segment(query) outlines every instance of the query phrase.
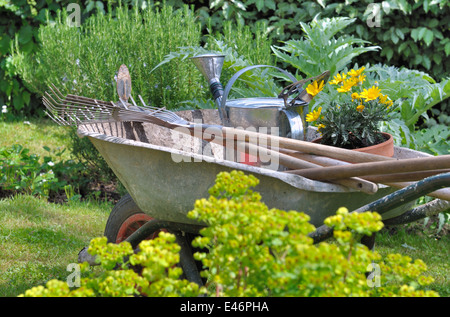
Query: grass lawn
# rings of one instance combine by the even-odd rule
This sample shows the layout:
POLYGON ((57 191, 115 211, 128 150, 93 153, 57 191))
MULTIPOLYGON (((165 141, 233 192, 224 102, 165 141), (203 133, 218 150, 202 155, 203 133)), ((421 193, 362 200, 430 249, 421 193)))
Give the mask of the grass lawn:
MULTIPOLYGON (((66 148, 67 149, 69 128, 65 127, 61 127, 48 120, 41 119, 27 120, 26 119, 15 122, 8 122, 0 121, 0 147, 10 146, 14 144, 19 144, 26 148, 30 149, 30 153, 36 154, 42 157, 49 154, 42 148, 45 146, 49 147, 52 151, 58 148, 62 149, 66 148)), ((68 159, 70 155, 69 151, 66 150, 62 157, 64 159, 68 159)))
MULTIPOLYGON (((78 252, 87 245, 92 238, 101 236, 113 204, 102 200, 94 200, 82 202, 73 201, 65 204, 53 204, 42 198, 19 194, 12 197, 0 199, 0 297, 17 296, 33 286, 41 285, 51 279, 66 280, 70 273, 66 267, 71 263, 76 263, 78 252)), ((441 296, 450 296, 450 285, 448 277, 450 272, 449 262, 450 238, 447 234, 438 240, 418 224, 414 231, 401 229, 393 233, 385 230, 378 234, 375 249, 383 255, 390 253, 398 253, 409 256, 413 259, 422 259, 428 265, 428 272, 435 280, 430 288, 439 292, 441 296)), ((35 153, 41 156, 47 155, 42 146, 47 146, 53 149, 67 146, 68 130, 57 126, 50 121, 34 120, 29 124, 22 121, 11 123, 0 122, 0 147, 18 143, 30 149, 30 153, 35 153)))
POLYGON ((438 239, 430 232, 426 230, 421 230, 423 219, 415 224, 413 232, 407 230, 411 225, 402 226, 396 228, 395 233, 390 233, 389 230, 383 230, 377 234, 375 249, 383 256, 392 253, 397 253, 411 257, 413 260, 418 259, 422 259, 426 264, 428 269, 426 274, 433 277, 435 281, 428 287, 438 292, 443 297, 450 297, 450 235, 444 235, 438 239))
POLYGON ((112 204, 87 202, 73 203, 64 205, 52 204, 43 199, 25 195, 17 195, 12 198, 0 200, 0 296, 17 296, 33 286, 40 285, 51 279, 57 279, 65 281, 70 272, 67 271, 67 265, 71 263, 77 263, 78 252, 89 243, 92 238, 102 236, 108 215, 112 208, 112 204))

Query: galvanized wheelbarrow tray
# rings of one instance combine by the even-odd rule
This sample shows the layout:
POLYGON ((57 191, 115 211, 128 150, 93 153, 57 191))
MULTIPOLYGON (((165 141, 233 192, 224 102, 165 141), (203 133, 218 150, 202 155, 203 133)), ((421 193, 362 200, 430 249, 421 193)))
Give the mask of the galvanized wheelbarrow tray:
MULTIPOLYGON (((223 148, 218 145, 205 149, 201 140, 186 135, 182 135, 173 130, 148 123, 109 122, 105 123, 82 124, 78 129, 79 136, 89 138, 127 190, 133 199, 143 212, 157 219, 190 224, 199 224, 185 215, 193 208, 196 199, 208 197, 208 189, 214 184, 216 176, 219 172, 237 169, 256 176, 260 181, 260 185, 255 189, 261 193, 263 201, 269 206, 287 210, 295 210, 302 211, 310 215, 312 224, 319 225, 340 207, 345 206, 349 209, 356 209, 368 203, 392 193, 394 189, 384 186, 374 195, 364 194, 339 185, 312 180, 296 175, 275 171, 222 159, 223 148)), ((195 110, 176 113, 188 120, 193 120, 193 116, 203 116, 207 123, 215 123, 219 121, 215 110, 195 110)), ((398 148, 396 155, 404 157, 408 155, 424 156, 428 154, 398 148)), ((396 208, 385 214, 386 219, 400 214, 410 206, 396 208)))

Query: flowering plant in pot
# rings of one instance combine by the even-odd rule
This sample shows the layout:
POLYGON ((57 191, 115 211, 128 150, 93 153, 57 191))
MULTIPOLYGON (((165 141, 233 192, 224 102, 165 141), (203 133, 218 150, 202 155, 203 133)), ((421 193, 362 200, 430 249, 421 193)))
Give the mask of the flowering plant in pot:
MULTIPOLYGON (((321 106, 307 114, 306 121, 312 125, 317 127, 321 137, 317 142, 327 145, 350 149, 359 149, 379 144, 385 142, 389 136, 388 134, 379 132, 379 123, 388 119, 389 115, 394 109, 393 101, 386 95, 382 94, 376 84, 369 87, 365 85, 366 77, 364 74, 364 67, 356 70, 352 69, 346 73, 338 73, 329 83, 338 93, 336 99, 332 100, 327 108, 323 112, 321 106)), ((306 89, 307 93, 313 97, 320 93, 324 87, 323 82, 312 82, 306 89)))

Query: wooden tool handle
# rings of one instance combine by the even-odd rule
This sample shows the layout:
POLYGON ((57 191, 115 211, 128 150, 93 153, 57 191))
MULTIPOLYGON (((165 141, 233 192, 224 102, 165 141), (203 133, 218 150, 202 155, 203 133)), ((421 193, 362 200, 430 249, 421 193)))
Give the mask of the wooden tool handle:
MULTIPOLYGON (((273 159, 278 161, 280 164, 289 168, 299 169, 303 169, 322 168, 321 166, 316 164, 299 159, 270 149, 253 144, 245 142, 239 142, 238 140, 238 144, 246 149, 250 153, 255 153, 255 155, 261 155, 262 153, 269 156, 273 159)), ((362 192, 369 194, 373 194, 377 192, 378 187, 375 183, 365 180, 358 178, 353 178, 352 177, 348 178, 330 181, 362 192)))
POLYGON ((224 139, 237 139, 241 141, 246 141, 255 144, 263 144, 268 146, 300 151, 309 154, 319 155, 354 163, 389 161, 395 161, 395 158, 355 151, 304 141, 260 133, 252 131, 245 130, 227 127, 221 127, 222 132, 224 139))
POLYGON ((450 155, 443 155, 441 156, 437 156, 417 158, 380 162, 376 162, 353 164, 337 166, 314 168, 303 170, 289 171, 292 173, 316 180, 325 180, 338 179, 352 177, 361 177, 367 175, 387 174, 434 170, 441 169, 446 169, 450 168, 450 155))
MULTIPOLYGON (((378 175, 370 175, 362 176, 362 178, 371 182, 382 184, 390 183, 395 182, 406 182, 417 181, 422 179, 428 177, 442 173, 450 172, 450 169, 438 169, 440 170, 419 171, 403 173, 382 174, 378 175)), ((326 157, 320 156, 301 153, 301 152, 283 149, 278 149, 281 153, 289 155, 303 160, 323 166, 349 165, 350 163, 326 157)))
POLYGON ((450 172, 450 169, 442 169, 438 170, 420 171, 415 172, 401 173, 386 174, 376 175, 371 175, 363 176, 364 179, 377 183, 381 183, 404 182, 418 181, 427 177, 433 176, 438 174, 450 172))

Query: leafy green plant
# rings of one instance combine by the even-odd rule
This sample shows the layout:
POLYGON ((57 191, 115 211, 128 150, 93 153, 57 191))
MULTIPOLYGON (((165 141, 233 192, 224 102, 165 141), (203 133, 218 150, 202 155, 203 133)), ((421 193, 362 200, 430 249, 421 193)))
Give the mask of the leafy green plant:
POLYGON ((445 0, 430 1, 426 0, 419 0, 412 2, 401 0, 390 0, 377 3, 371 0, 329 1, 280 1, 243 0, 239 1, 212 1, 208 4, 203 1, 195 1, 196 10, 205 22, 209 19, 216 29, 220 29, 223 20, 245 21, 248 26, 257 21, 265 22, 272 37, 280 41, 295 40, 300 40, 305 34, 299 31, 298 26, 299 21, 309 24, 319 13, 321 18, 346 17, 357 20, 345 30, 346 34, 377 44, 383 48, 382 52, 373 51, 360 56, 356 59, 359 64, 374 63, 390 64, 399 67, 403 66, 429 72, 436 78, 442 79, 448 75, 450 63, 447 57, 450 55, 450 41, 445 35, 448 29, 446 19, 450 10, 450 4, 445 0))
MULTIPOLYGON (((80 280, 81 286, 73 290, 69 288, 66 282, 52 280, 46 283, 46 287, 38 286, 26 291, 20 296, 33 297, 43 297, 48 296, 52 297, 67 296, 77 297, 81 296, 86 297, 111 296, 115 297, 143 295, 152 296, 198 296, 202 290, 197 284, 179 278, 182 273, 181 268, 175 266, 179 260, 179 252, 180 248, 175 242, 175 236, 161 231, 157 239, 140 242, 140 250, 136 255, 128 242, 117 244, 107 243, 106 237, 96 238, 91 241, 88 252, 96 256, 104 271, 98 275, 92 273, 80 280), (142 274, 127 268, 127 264, 142 266, 142 274), (129 261, 124 261, 124 257, 129 257, 129 261)), ((81 268, 83 274, 89 273, 88 265, 85 261, 81 268)))
MULTIPOLYGON (((16 46, 13 56, 15 64, 27 86, 36 94, 42 95, 51 82, 64 92, 108 101, 117 99, 116 85, 114 79, 121 64, 126 64, 130 71, 132 83, 132 94, 136 100, 139 93, 148 105, 157 106, 165 106, 169 109, 176 108, 179 102, 201 96, 208 92, 201 90, 201 76, 193 64, 182 61, 176 61, 151 72, 166 54, 180 46, 195 45, 200 41, 201 34, 199 26, 193 14, 187 6, 175 11, 171 6, 149 7, 143 9, 139 6, 134 6, 132 11, 126 6, 111 7, 111 2, 105 14, 94 14, 83 22, 80 27, 72 26, 66 22, 67 11, 59 11, 55 22, 42 25, 38 32, 40 47, 34 54, 26 54, 16 46)), ((79 139, 74 130, 70 146, 75 157, 85 164, 88 169, 110 181, 116 179, 109 167, 88 139, 79 139)))
POLYGON ((16 144, 9 147, 0 148, 0 184, 2 189, 18 193, 20 192, 33 195, 48 197, 52 193, 61 191, 64 186, 70 182, 75 186, 83 184, 83 176, 80 172, 81 167, 72 161, 62 161, 58 159, 64 152, 52 153, 48 147, 43 148, 49 152, 49 156, 45 156, 42 160, 39 155, 31 154, 29 149, 25 148, 22 145, 16 144))
POLYGON ((415 149, 435 155, 446 155, 450 154, 450 131, 449 126, 445 125, 434 125, 427 129, 422 129, 415 131, 414 135, 415 143, 415 149))
POLYGON ((343 69, 346 66, 357 56, 366 52, 379 50, 378 46, 363 47, 370 42, 351 36, 342 36, 336 37, 336 34, 344 29, 349 25, 353 23, 356 19, 343 18, 319 19, 316 16, 313 21, 308 24, 300 21, 300 24, 305 36, 302 40, 291 40, 284 42, 284 46, 273 46, 273 52, 281 61, 287 63, 308 77, 316 76, 328 70, 332 76, 343 69))
POLYGON ((409 69, 377 64, 369 68, 367 72, 373 72, 374 76, 373 79, 377 81, 380 88, 394 100, 402 100, 400 107, 401 118, 405 121, 406 126, 412 129, 422 115, 427 118, 427 111, 438 104, 450 97, 450 80, 447 79, 437 82, 426 73, 409 69))
POLYGON ((205 287, 180 279, 181 269, 175 266, 179 259, 180 247, 176 244, 174 235, 163 232, 155 239, 141 242, 136 255, 127 241, 116 245, 107 242, 105 237, 91 240, 89 250, 105 270, 101 275, 84 277, 80 282, 80 287, 72 290, 64 282, 53 280, 42 286, 38 286, 26 291, 22 296, 130 296, 137 295, 160 296, 196 296, 200 294, 211 296, 434 296, 438 294, 425 288, 433 279, 424 275, 427 265, 422 261, 398 254, 390 254, 383 258, 358 242, 362 235, 371 235, 382 228, 381 216, 376 213, 349 213, 346 208, 340 208, 335 215, 326 219, 325 224, 333 228, 335 243, 323 242, 315 245, 308 235, 315 227, 309 223, 309 216, 301 212, 270 209, 262 202, 260 194, 249 189, 258 185, 259 181, 253 175, 246 175, 240 171, 218 173, 215 185, 210 190, 210 198, 197 200, 193 209, 187 216, 207 223, 207 227, 201 230, 201 235, 194 239, 193 247, 206 248, 208 252, 200 251, 193 255, 205 265, 202 274, 209 282, 205 287), (381 273, 379 285, 366 277, 365 273, 376 264, 380 266, 381 273), (141 275, 130 269, 129 265, 142 267, 141 275))
POLYGON ((349 213, 346 208, 339 209, 336 215, 326 219, 325 224, 334 228, 334 234, 337 244, 324 242, 314 245, 308 235, 315 228, 308 223, 309 217, 301 212, 270 209, 260 201, 262 196, 248 188, 256 186, 259 182, 254 176, 234 171, 230 173, 219 173, 215 184, 210 190, 210 198, 198 200, 189 216, 207 223, 208 227, 201 231, 202 236, 193 241, 194 246, 208 248, 208 253, 197 252, 196 257, 201 260, 207 269, 204 274, 215 286, 215 294, 221 296, 375 296, 398 294, 402 296, 413 295, 437 295, 433 292, 415 290, 418 284, 413 284, 416 278, 423 286, 430 282, 429 277, 419 277, 426 267, 422 260, 411 262, 411 258, 398 255, 390 255, 382 262, 378 253, 370 251, 358 242, 361 235, 370 235, 382 228, 381 217, 375 213, 349 213), (365 273, 372 260, 382 267, 382 281, 380 287, 371 287, 367 282, 365 273))
MULTIPOLYGON (((448 79, 438 83, 426 73, 410 69, 378 64, 374 65, 368 64, 364 66, 366 75, 365 83, 368 87, 375 86, 379 88, 381 94, 389 96, 396 106, 396 111, 390 112, 389 120, 381 121, 379 127, 381 132, 388 132, 394 136, 394 141, 397 146, 402 146, 425 151, 433 154, 446 153, 447 135, 448 128, 442 124, 432 129, 430 128, 438 123, 431 124, 429 129, 419 128, 420 120, 431 120, 428 113, 440 105, 448 101, 449 95, 450 83, 448 79)), ((333 89, 329 89, 329 84, 309 103, 312 111, 320 108, 327 109, 329 105, 339 98, 340 93, 333 89)), ((346 73, 349 71, 346 67, 342 73, 346 73)), ((442 120, 446 119, 442 114, 442 120)), ((358 68, 357 63, 354 68, 358 68)))
POLYGON ((50 161, 45 162, 41 164, 37 155, 29 154, 29 150, 24 148, 20 145, 14 145, 9 148, 3 148, 0 152, 1 172, 2 180, 1 178, 2 187, 7 190, 19 191, 23 191, 27 193, 48 196, 50 188, 51 188, 53 183, 57 182, 52 169, 50 168, 54 163, 50 161))

